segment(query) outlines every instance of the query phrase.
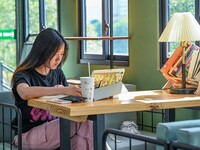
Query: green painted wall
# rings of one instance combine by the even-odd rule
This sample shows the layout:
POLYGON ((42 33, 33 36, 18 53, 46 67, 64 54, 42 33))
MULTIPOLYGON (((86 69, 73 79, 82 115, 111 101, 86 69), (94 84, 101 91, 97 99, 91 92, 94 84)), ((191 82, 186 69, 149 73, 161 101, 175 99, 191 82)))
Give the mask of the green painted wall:
MULTIPOLYGON (((130 44, 130 65, 127 67, 125 67, 126 73, 125 71, 124 83, 136 84, 138 90, 144 90, 161 89, 166 81, 162 75, 159 70, 159 45, 158 41, 159 37, 159 4, 157 0, 129 0, 129 33, 131 37, 130 44)), ((62 5, 61 14, 62 20, 61 24, 62 26, 61 31, 64 36, 78 36, 78 12, 77 14, 78 6, 78 0, 62 0, 62 5)), ((78 41, 68 41, 70 48, 69 55, 68 59, 63 67, 65 73, 68 78, 76 78, 87 75, 87 65, 83 65, 78 63, 78 49, 78 41)), ((177 110, 177 119, 190 118, 194 118, 200 116, 196 111, 182 109, 177 110)), ((105 66, 91 65, 91 70, 105 68, 109 68, 109 66, 105 66)), ((119 68, 116 65, 115 68, 119 68)))
POLYGON ((159 61, 158 36, 158 1, 152 0, 144 1, 146 0, 130 0, 129 3, 129 27, 130 31, 129 32, 132 36, 132 38, 130 42, 130 66, 127 70, 126 74, 127 76, 126 80, 128 82, 136 84, 138 90, 159 89, 163 86, 164 82, 162 75, 158 69, 159 61))
MULTIPOLYGON (((61 25, 61 29, 62 35, 66 37, 70 37, 77 36, 78 34, 78 22, 77 18, 78 14, 77 9, 77 0, 62 0, 61 3, 61 25)), ((68 78, 77 78, 80 76, 84 76, 85 74, 85 70, 87 69, 85 65, 82 65, 78 63, 78 54, 79 56, 78 49, 79 51, 78 45, 78 41, 68 41, 68 42, 70 49, 67 61, 63 67, 63 69, 65 73, 68 78)))

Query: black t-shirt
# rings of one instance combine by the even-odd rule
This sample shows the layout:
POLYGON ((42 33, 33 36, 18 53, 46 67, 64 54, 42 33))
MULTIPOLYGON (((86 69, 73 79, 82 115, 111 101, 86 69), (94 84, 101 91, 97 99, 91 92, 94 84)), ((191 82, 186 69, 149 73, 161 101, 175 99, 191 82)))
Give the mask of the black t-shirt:
POLYGON ((43 110, 38 108, 31 107, 27 105, 27 100, 23 100, 19 95, 17 92, 16 88, 18 84, 22 83, 26 83, 30 86, 38 86, 49 87, 53 87, 56 85, 63 84, 61 85, 67 86, 67 84, 65 76, 61 68, 58 68, 54 70, 51 70, 49 74, 46 76, 40 74, 34 69, 30 69, 22 71, 19 72, 14 75, 14 85, 12 90, 15 98, 15 103, 18 108, 20 108, 20 109, 22 113, 22 131, 23 133, 28 131, 32 128, 36 126, 40 125, 48 121, 50 121, 56 118, 57 117, 52 116, 47 110, 43 110))

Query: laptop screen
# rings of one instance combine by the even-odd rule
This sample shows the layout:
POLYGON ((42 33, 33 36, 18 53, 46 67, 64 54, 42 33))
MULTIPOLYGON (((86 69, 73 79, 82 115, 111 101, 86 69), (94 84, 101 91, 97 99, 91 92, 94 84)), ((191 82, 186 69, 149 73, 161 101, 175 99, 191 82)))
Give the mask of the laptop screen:
POLYGON ((97 70, 93 70, 91 75, 94 79, 95 84, 95 88, 103 87, 106 86, 114 84, 119 82, 123 82, 122 81, 124 75, 125 69, 123 68, 119 68, 121 69, 111 69, 97 70))

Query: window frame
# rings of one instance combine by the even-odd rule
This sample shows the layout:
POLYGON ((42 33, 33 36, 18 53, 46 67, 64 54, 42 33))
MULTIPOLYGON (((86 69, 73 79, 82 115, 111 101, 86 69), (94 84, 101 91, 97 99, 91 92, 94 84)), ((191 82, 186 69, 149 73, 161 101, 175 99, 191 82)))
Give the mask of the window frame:
MULTIPOLYGON (((110 68, 113 68, 113 65, 124 66, 128 66, 129 64, 129 55, 127 56, 118 55, 109 55, 109 51, 111 51, 111 54, 112 54, 113 44, 113 40, 119 40, 118 38, 114 39, 99 39, 102 40, 102 47, 103 53, 102 55, 88 54, 84 54, 85 48, 86 48, 85 41, 86 40, 81 40, 79 41, 80 47, 79 46, 80 52, 79 58, 80 62, 78 63, 84 64, 90 62, 91 64, 104 65, 109 65, 110 63, 110 68), (113 63, 113 64, 111 63, 112 61, 113 63)), ((108 6, 113 6, 113 0, 102 0, 102 25, 102 36, 105 37, 113 37, 112 32, 113 25, 112 18, 112 14, 113 8, 108 6), (104 9, 107 8, 108 8, 108 10, 104 9), (110 32, 110 36, 109 34, 110 32)), ((79 22, 79 36, 81 37, 85 37, 86 33, 86 13, 85 15, 86 10, 85 3, 87 1, 83 0, 79 0, 79 17, 80 15, 79 22)), ((128 45, 128 53, 130 54, 129 46, 129 42, 128 45)), ((127 41, 129 38, 129 36, 127 36, 127 41)))
MULTIPOLYGON (((23 23, 24 29, 23 34, 24 32, 23 37, 23 41, 24 43, 28 41, 30 37, 35 36, 37 36, 37 34, 30 33, 29 27, 30 29, 29 16, 29 0, 24 0, 23 3, 23 23)), ((46 27, 45 14, 45 0, 38 0, 39 4, 39 27, 40 31, 42 30, 46 27)), ((62 0, 57 0, 57 18, 58 28, 59 32, 61 28, 60 17, 60 10, 59 12, 61 5, 60 7, 61 1, 62 0)))
MULTIPOLYGON (((14 0, 16 1, 16 9, 17 7, 16 14, 17 14, 16 17, 17 22, 16 25, 17 28, 21 28, 22 27, 22 32, 19 32, 17 29, 17 36, 22 38, 17 38, 17 52, 16 56, 17 58, 17 62, 15 63, 19 64, 24 46, 24 44, 33 44, 29 42, 28 42, 30 37, 34 37, 37 36, 38 33, 30 33, 30 29, 29 14, 29 0, 24 0, 21 2, 19 2, 18 0, 14 0), (20 8, 18 7, 21 6, 20 8), (21 19, 21 23, 20 21, 21 19), (21 16, 23 17, 20 17, 21 16), (22 22, 22 25, 21 24, 22 22)), ((45 0, 38 0, 39 4, 39 27, 40 31, 45 28, 46 24, 45 17, 45 0)), ((60 10, 61 6, 61 0, 56 0, 57 2, 57 27, 58 29, 56 30, 60 31, 61 27, 61 14, 60 10)))
MULTIPOLYGON (((160 8, 159 11, 159 19, 160 19, 159 24, 160 30, 159 28, 160 34, 161 35, 165 28, 168 22, 169 18, 169 1, 171 0, 160 0, 159 3, 160 8)), ((167 55, 167 51, 169 51, 169 43, 165 42, 158 43, 160 44, 160 68, 162 68, 162 67, 168 59, 167 55)), ((198 23, 199 22, 200 24, 200 0, 195 0, 195 17, 198 23)), ((199 41, 194 43, 197 45, 200 45, 200 42, 199 41)))

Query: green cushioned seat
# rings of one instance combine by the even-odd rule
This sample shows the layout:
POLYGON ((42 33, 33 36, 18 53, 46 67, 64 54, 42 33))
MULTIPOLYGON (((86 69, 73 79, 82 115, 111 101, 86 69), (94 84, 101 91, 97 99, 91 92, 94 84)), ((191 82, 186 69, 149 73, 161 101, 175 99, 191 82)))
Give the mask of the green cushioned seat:
POLYGON ((182 128, 177 131, 177 141, 181 143, 188 144, 194 146, 200 147, 200 127, 193 127, 191 128, 182 128))
POLYGON ((200 127, 200 119, 196 119, 198 120, 191 120, 179 121, 163 123, 159 123, 157 126, 156 135, 157 138, 162 140, 169 141, 176 140, 177 138, 176 133, 178 129, 183 128, 200 127))
MULTIPOLYGON (((200 119, 196 119, 198 120, 192 120, 178 121, 172 122, 160 123, 157 125, 156 134, 157 139, 163 140, 167 142, 169 142, 173 140, 176 140, 177 138, 176 132, 181 128, 187 128, 196 127, 200 127, 200 119)), ((159 146, 157 146, 157 150, 163 150, 163 147, 159 146)))

